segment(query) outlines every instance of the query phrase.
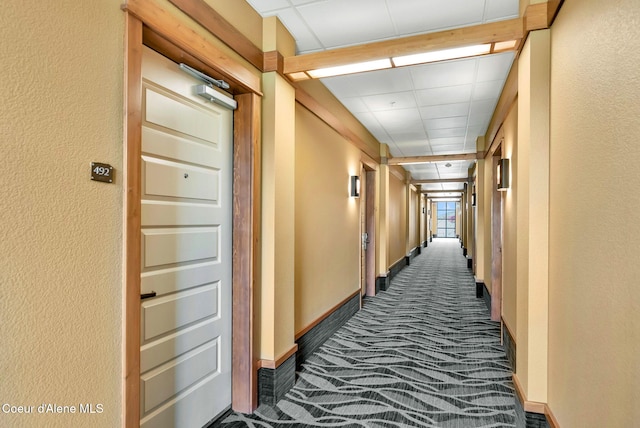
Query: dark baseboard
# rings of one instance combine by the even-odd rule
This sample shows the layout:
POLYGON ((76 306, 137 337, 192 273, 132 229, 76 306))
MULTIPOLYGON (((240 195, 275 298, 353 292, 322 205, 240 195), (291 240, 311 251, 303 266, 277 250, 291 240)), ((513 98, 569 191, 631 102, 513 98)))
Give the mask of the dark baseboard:
POLYGON ((360 310, 360 295, 356 294, 319 323, 297 339, 298 350, 295 361, 296 363, 294 367, 300 369, 302 364, 331 336, 348 320, 360 310))
POLYGON ((516 343, 509 330, 503 322, 502 335, 503 345, 508 359, 511 365, 512 372, 516 373, 516 343))
POLYGON ((382 276, 378 276, 376 279, 376 294, 380 291, 385 291, 389 289, 390 283, 389 273, 388 271, 387 275, 382 276))
POLYGON ((472 269, 473 267, 473 259, 469 257, 467 259, 467 268, 472 269))
POLYGON ((420 254, 421 254, 421 247, 415 247, 415 248, 411 250, 407 256, 405 256, 405 260, 406 264, 404 265, 408 266, 411 264, 411 260, 412 260, 420 254))
POLYGON ((424 248, 428 247, 428 240, 425 240, 422 244, 422 245, 424 248))
POLYGON ((489 312, 491 312, 491 296, 486 285, 486 284, 483 283, 483 296, 487 309, 488 307, 489 312))
POLYGON ((430 236, 429 241, 430 242, 432 242, 433 238, 433 236, 430 236))
POLYGON ((485 284, 483 282, 476 282, 476 298, 483 298, 485 284))
POLYGON ((520 428, 552 428, 551 425, 544 414, 534 413, 525 411, 520 401, 517 397, 515 400, 516 406, 516 426, 520 428))
POLYGON ((436 238, 439 236, 437 234, 433 234, 432 237, 432 238, 436 238))
POLYGON ((463 252, 463 256, 464 256, 466 257, 468 253, 466 248, 464 247, 462 248, 463 252))
POLYGON ((296 355, 293 354, 283 363, 275 369, 261 367, 258 371, 258 398, 260 404, 274 405, 295 385, 296 363, 296 355))
POLYGON ((408 257, 404 257, 390 267, 388 276, 389 280, 393 279, 404 267, 408 265, 408 261, 409 259, 408 257))

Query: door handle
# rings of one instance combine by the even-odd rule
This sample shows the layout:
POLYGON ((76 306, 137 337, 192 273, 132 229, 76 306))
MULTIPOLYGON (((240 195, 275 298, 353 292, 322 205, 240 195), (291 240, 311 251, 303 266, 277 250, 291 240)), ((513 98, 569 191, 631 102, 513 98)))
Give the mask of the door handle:
POLYGON ((156 297, 157 293, 154 291, 149 292, 151 293, 145 293, 140 295, 141 300, 147 299, 150 298, 156 297))

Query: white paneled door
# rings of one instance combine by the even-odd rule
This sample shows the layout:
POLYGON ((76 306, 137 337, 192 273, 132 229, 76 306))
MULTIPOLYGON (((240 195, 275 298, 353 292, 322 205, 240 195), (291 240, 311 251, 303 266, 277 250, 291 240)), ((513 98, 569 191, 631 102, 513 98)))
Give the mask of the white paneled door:
POLYGON ((232 209, 231 201, 232 163, 232 111, 208 102, 194 94, 193 87, 201 83, 182 71, 177 64, 146 48, 143 57, 142 116, 141 285, 141 317, 140 382, 141 428, 200 428, 231 406, 231 269, 232 209))

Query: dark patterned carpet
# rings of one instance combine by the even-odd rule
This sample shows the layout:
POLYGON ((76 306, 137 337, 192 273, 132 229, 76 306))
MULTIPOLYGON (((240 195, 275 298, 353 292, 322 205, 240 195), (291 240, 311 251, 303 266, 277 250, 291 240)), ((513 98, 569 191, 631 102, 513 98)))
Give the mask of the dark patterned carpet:
POLYGON ((275 406, 260 406, 254 415, 232 414, 221 423, 222 427, 433 427, 458 428, 487 427, 515 427, 515 399, 510 367, 500 343, 500 324, 489 321, 489 315, 483 300, 475 298, 475 282, 467 266, 458 241, 454 239, 437 239, 393 279, 389 290, 365 301, 363 308, 321 347, 303 366, 294 388, 275 406))

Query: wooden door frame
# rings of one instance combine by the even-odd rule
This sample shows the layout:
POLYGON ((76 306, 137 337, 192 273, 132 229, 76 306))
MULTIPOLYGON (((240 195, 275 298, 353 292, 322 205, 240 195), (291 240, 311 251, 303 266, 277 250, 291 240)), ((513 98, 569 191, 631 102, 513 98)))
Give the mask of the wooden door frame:
POLYGON ((368 296, 375 296, 376 292, 376 231, 376 219, 375 215, 376 197, 376 186, 377 170, 365 164, 363 166, 365 175, 366 175, 364 192, 365 194, 365 223, 369 241, 365 255, 365 294, 368 296))
POLYGON ((491 211, 491 243, 492 251, 491 258, 492 262, 491 277, 491 321, 500 321, 502 308, 502 290, 503 246, 503 232, 502 227, 503 221, 502 196, 502 192, 498 191, 495 177, 497 166, 501 157, 502 147, 500 146, 491 158, 492 162, 492 191, 491 195, 492 199, 491 211))
POLYGON ((232 350, 232 408, 238 412, 251 413, 257 406, 257 370, 253 336, 254 288, 258 279, 259 248, 256 241, 260 235, 260 152, 261 102, 260 79, 238 62, 230 58, 205 39, 187 28, 177 19, 151 1, 145 0, 130 0, 122 7, 125 12, 124 153, 124 175, 123 291, 123 426, 130 428, 140 427, 140 343, 141 193, 142 58, 143 46, 148 46, 176 62, 184 62, 214 76, 229 81, 239 107, 234 114, 233 180, 232 323, 233 327, 232 350))

